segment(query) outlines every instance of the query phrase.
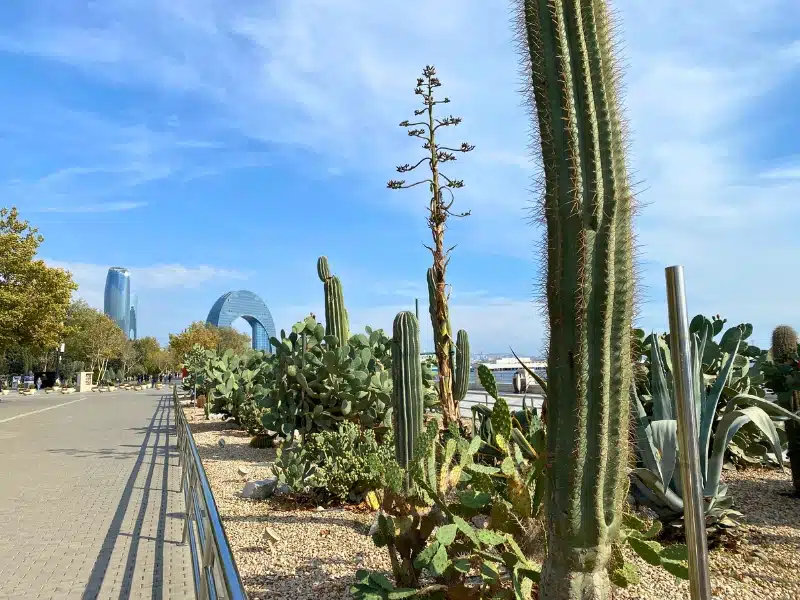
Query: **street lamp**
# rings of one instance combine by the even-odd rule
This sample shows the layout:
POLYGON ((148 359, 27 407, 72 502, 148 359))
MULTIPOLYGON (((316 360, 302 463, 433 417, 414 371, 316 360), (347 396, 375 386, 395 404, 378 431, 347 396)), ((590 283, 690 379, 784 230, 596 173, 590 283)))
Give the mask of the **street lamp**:
POLYGON ((63 341, 58 348, 58 358, 56 374, 56 381, 60 383, 60 371, 62 356, 65 350, 65 344, 63 341))

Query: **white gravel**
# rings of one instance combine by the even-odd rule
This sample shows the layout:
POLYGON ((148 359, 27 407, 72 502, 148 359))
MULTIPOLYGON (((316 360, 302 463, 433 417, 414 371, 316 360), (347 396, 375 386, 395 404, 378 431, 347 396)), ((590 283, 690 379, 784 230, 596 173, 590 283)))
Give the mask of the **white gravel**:
POLYGON ((189 421, 240 573, 251 600, 261 599, 278 600, 344 600, 350 598, 348 589, 358 568, 389 571, 390 567, 387 552, 375 547, 367 533, 374 517, 373 513, 362 510, 327 509, 319 513, 313 505, 288 509, 275 498, 266 501, 245 499, 239 496, 245 482, 272 476, 267 465, 276 457, 273 449, 252 449, 248 444, 252 437, 229 424, 205 420, 201 409, 188 408, 185 413, 195 419, 189 421), (271 551, 264 536, 267 526, 277 534, 278 540, 271 551), (240 466, 249 470, 245 478, 238 475, 240 466), (223 448, 218 445, 218 439, 226 440, 223 448))
MULTIPOLYGON (((387 551, 375 547, 367 533, 375 515, 362 509, 328 509, 318 513, 313 506, 288 507, 275 499, 264 501, 242 499, 239 494, 246 481, 270 477, 269 462, 274 460, 274 450, 249 448, 250 436, 228 424, 217 421, 204 421, 203 410, 187 407, 186 412, 218 506, 239 570, 251 599, 290 600, 343 600, 349 598, 348 588, 357 568, 390 571, 387 551), (278 541, 271 550, 263 534, 267 526, 277 533, 278 541), (238 475, 241 467, 248 469, 246 476, 238 475)), ((743 538, 736 550, 716 550, 711 554, 712 588, 715 598, 722 600, 800 600, 800 500, 783 494, 791 491, 791 476, 778 470, 752 470, 723 473, 735 499, 737 509, 744 513, 743 538)), ((633 588, 616 590, 615 598, 629 600, 681 600, 690 598, 688 583, 680 581, 662 569, 648 565, 635 556, 631 556, 642 576, 642 582, 633 588)))

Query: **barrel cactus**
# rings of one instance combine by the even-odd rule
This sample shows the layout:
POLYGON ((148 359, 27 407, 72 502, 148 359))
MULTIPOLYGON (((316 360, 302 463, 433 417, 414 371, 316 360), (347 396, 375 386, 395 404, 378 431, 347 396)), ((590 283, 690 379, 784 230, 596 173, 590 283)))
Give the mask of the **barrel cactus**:
POLYGON ((618 99, 616 63, 612 48, 610 15, 606 0, 580 3, 568 0, 519 0, 519 34, 533 114, 540 143, 544 185, 540 208, 546 234, 546 291, 549 327, 548 372, 548 490, 545 503, 547 550, 542 572, 539 597, 543 600, 605 600, 612 596, 607 570, 613 543, 619 539, 623 502, 627 491, 628 429, 632 375, 631 351, 635 280, 632 223, 633 198, 627 174, 624 133, 618 99))
POLYGON ((393 326, 393 350, 392 357, 393 389, 395 412, 395 436, 396 460, 405 470, 414 457, 414 445, 422 432, 424 402, 419 344, 419 325, 413 313, 404 310, 396 316, 393 326))
MULTIPOLYGON (((785 363, 793 359, 797 360, 798 350, 798 333, 791 327, 783 324, 774 329, 772 335, 772 346, 771 351, 775 363, 785 363)), ((790 464, 795 492, 800 496, 800 425, 794 421, 790 421, 785 424, 788 446, 788 456, 790 464)), ((793 389, 788 391, 778 393, 779 399, 791 411, 797 413, 800 409, 800 390, 793 389)))
POLYGON ((779 325, 773 331, 771 348, 773 360, 777 362, 781 362, 798 353, 798 337, 797 333, 791 326, 785 325, 779 325))
POLYGON ((345 307, 341 282, 338 277, 331 275, 327 257, 323 256, 318 259, 317 268, 318 276, 324 284, 325 305, 326 335, 336 336, 342 346, 349 341, 349 321, 347 312, 345 307))

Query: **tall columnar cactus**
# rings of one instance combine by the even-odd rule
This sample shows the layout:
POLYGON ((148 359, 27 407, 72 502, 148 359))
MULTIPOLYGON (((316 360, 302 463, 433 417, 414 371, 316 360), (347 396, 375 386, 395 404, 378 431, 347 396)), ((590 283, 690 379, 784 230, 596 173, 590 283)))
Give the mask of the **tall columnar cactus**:
POLYGON ((342 346, 349 342, 349 318, 344 303, 342 285, 338 277, 331 275, 328 263, 327 257, 323 256, 318 258, 317 269, 319 278, 324 284, 325 306, 325 319, 326 335, 336 336, 342 346))
POLYGON ((470 363, 470 349, 468 335, 465 330, 459 330, 457 334, 456 344, 455 361, 453 372, 453 385, 452 383, 453 396, 457 409, 459 404, 465 397, 469 387, 470 363))
MULTIPOLYGON (((774 363, 780 363, 785 362, 796 354, 798 350, 798 334, 791 326, 781 325, 773 329, 771 350, 774 363)), ((785 428, 787 436, 787 453, 789 458, 795 492, 800 495, 800 426, 795 422, 790 420, 786 424, 785 428)), ((779 401, 781 396, 785 394, 786 407, 793 412, 800 412, 800 390, 793 390, 779 395, 779 401)))
POLYGON ((415 443, 422 432, 424 399, 419 341, 419 324, 413 313, 405 311, 397 314, 393 324, 393 345, 392 360, 393 388, 395 412, 395 441, 397 462, 405 469, 413 457, 415 443))
POLYGON ((542 219, 546 227, 546 292, 549 324, 548 375, 548 490, 546 501, 547 554, 543 566, 539 598, 543 600, 602 600, 612 597, 606 568, 614 541, 618 539, 623 502, 627 488, 628 430, 632 376, 631 339, 635 280, 633 263, 632 200, 624 154, 625 142, 618 100, 616 63, 613 54, 607 0, 519 0, 519 33, 527 69, 531 105, 537 120, 543 170, 542 219))
POLYGON ((439 373, 439 395, 443 413, 445 425, 457 421, 459 414, 459 404, 465 397, 468 389, 470 364, 469 343, 466 331, 459 330, 454 345, 449 315, 449 308, 446 302, 442 305, 437 299, 437 287, 433 268, 429 268, 427 272, 427 278, 429 297, 429 312, 433 328, 434 341, 439 373))

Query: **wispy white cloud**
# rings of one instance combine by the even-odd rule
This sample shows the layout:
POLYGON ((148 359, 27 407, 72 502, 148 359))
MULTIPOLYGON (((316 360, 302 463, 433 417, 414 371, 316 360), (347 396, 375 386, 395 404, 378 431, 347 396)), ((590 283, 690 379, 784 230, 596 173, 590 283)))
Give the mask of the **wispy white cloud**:
POLYGON ((120 212, 133 210, 147 205, 147 202, 110 202, 90 205, 65 206, 55 207, 46 207, 38 210, 38 212, 49 213, 93 213, 120 212))
MULTIPOLYGON (((206 265, 190 267, 179 264, 156 264, 147 266, 126 266, 131 274, 133 292, 159 291, 180 288, 196 288, 213 280, 234 281, 246 281, 250 274, 238 270, 222 268, 206 265)), ((94 306, 101 309, 103 305, 103 292, 109 265, 53 260, 45 258, 45 262, 51 266, 66 269, 72 274, 74 280, 79 286, 77 296, 84 298, 94 306)))
MULTIPOLYGON (((322 156, 321 169, 359 170, 377 186, 419 151, 396 124, 414 110, 413 83, 421 67, 432 60, 438 68, 454 111, 465 119, 452 138, 476 143, 476 150, 457 164, 454 174, 467 180, 458 203, 474 213, 448 232, 455 241, 500 254, 530 260, 537 231, 525 223, 532 163, 527 157, 527 118, 522 107, 507 10, 481 0, 447 0, 433 5, 422 0, 384 3, 322 0, 229 3, 222 0, 109 0, 58 11, 34 10, 30 19, 0 33, 0 48, 56 59, 112 83, 192 98, 203 111, 204 123, 192 137, 182 114, 171 122, 184 136, 135 128, 103 133, 123 165, 133 163, 144 169, 187 169, 175 148, 214 145, 220 133, 309 150, 322 156)), ((779 116, 766 107, 770 99, 797 84, 800 56, 796 25, 800 18, 800 6, 793 0, 675 2, 619 0, 625 53, 628 115, 632 130, 631 163, 644 207, 638 225, 645 260, 644 280, 651 303, 642 314, 663 328, 663 265, 681 263, 687 270, 691 309, 727 313, 732 320, 752 320, 766 332, 774 321, 796 317, 790 302, 777 300, 800 295, 800 280, 782 275, 792 270, 800 245, 795 233, 800 217, 797 144, 780 138, 781 124, 800 122, 798 113, 779 116), (743 286, 762 289, 780 279, 784 293, 742 293, 743 286)), ((425 201, 412 202, 408 193, 375 192, 382 204, 420 214, 425 201)), ((418 293, 421 286, 399 284, 386 293, 418 293)), ((482 326, 475 312, 467 328, 482 326)), ((522 302, 519 313, 537 319, 522 302)), ((88 123, 95 136, 103 128, 88 123)))

